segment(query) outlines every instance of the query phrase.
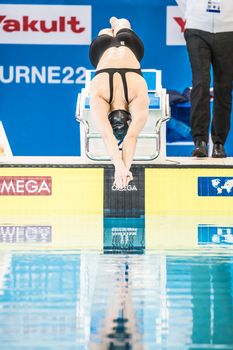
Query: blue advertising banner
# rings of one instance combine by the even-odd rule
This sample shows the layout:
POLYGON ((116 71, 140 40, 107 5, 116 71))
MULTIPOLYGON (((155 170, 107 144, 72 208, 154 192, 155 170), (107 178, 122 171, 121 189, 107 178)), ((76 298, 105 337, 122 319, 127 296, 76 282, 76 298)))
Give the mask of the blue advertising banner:
POLYGON ((198 196, 233 196, 233 177, 198 177, 198 196))
POLYGON ((191 85, 191 72, 183 36, 184 26, 184 21, 179 13, 175 0, 126 0, 46 0, 42 1, 22 0, 0 0, 0 118, 4 127, 14 156, 80 156, 80 147, 79 126, 74 117, 77 95, 85 83, 85 71, 92 68, 88 55, 90 42, 98 33, 100 29, 109 26, 109 17, 114 16, 127 18, 131 21, 132 27, 141 38, 145 46, 145 54, 142 64, 142 68, 154 68, 162 70, 162 83, 165 88, 182 91, 186 87, 191 85))
POLYGON ((225 226, 207 225, 202 224, 198 225, 198 244, 233 244, 233 227, 231 226, 225 226))

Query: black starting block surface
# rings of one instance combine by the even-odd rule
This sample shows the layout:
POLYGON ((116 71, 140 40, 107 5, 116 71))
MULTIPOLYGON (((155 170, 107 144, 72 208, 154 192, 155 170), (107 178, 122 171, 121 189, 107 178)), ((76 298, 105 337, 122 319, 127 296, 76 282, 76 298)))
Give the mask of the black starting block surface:
POLYGON ((145 212, 145 188, 144 184, 145 180, 145 169, 142 167, 132 167, 132 171, 134 179, 129 184, 126 189, 121 191, 117 190, 113 184, 114 180, 114 167, 110 168, 105 168, 104 171, 104 217, 129 217, 133 217, 135 218, 144 216, 145 212))

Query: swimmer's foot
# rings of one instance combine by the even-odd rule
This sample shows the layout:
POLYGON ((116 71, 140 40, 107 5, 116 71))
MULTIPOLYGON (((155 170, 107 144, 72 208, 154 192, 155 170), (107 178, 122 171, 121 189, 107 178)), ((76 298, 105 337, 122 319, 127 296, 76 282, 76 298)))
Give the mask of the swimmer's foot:
POLYGON ((118 19, 114 16, 112 17, 111 17, 109 21, 112 27, 116 26, 116 25, 118 21, 118 19))

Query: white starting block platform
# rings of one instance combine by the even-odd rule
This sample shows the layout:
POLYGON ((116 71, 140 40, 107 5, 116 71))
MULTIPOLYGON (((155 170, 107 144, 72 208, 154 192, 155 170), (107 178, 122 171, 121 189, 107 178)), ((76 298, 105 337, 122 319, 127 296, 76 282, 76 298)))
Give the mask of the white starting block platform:
MULTIPOLYGON (((161 77, 161 71, 154 69, 143 69, 142 73, 147 83, 150 102, 149 107, 149 116, 146 124, 139 136, 138 139, 136 152, 134 160, 136 161, 153 162, 160 162, 166 158, 166 133, 165 122, 170 118, 169 103, 169 98, 166 92, 166 89, 162 88, 161 77)), ((89 99, 90 83, 95 74, 95 70, 86 70, 86 81, 85 86, 78 95, 76 109, 76 118, 80 125, 81 151, 81 157, 84 163, 110 161, 110 157, 108 156, 101 136, 98 132, 91 118, 89 99)))
POLYGON ((13 157, 10 145, 8 141, 7 135, 6 134, 2 123, 0 120, 0 162, 4 162, 11 161, 13 157))

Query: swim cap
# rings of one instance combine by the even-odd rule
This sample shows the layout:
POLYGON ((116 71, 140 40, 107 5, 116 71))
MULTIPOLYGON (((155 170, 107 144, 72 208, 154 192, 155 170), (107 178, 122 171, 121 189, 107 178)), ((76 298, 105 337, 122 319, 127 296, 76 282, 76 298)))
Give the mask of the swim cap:
POLYGON ((130 113, 124 110, 114 110, 109 114, 108 118, 113 130, 113 133, 117 140, 122 141, 126 135, 128 130, 129 124, 131 121, 131 117, 130 113))

